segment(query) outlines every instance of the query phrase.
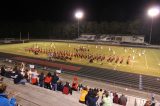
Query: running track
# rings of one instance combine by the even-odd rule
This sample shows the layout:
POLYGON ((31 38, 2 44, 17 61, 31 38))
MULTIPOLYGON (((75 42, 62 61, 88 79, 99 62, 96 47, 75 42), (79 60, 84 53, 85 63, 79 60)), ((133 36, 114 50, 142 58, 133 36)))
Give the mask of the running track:
MULTIPOLYGON (((114 70, 110 70, 101 68, 86 66, 76 64, 60 62, 52 62, 42 59, 31 58, 27 57, 21 56, 5 53, 0 53, 0 58, 10 58, 17 60, 22 61, 22 60, 27 62, 32 61, 32 63, 36 63, 40 65, 45 66, 59 68, 63 68, 64 72, 65 73, 79 76, 97 80, 104 81, 104 82, 118 85, 123 86, 128 88, 131 87, 137 89, 139 88, 139 76, 138 74, 134 74, 125 72, 122 72, 114 70)), ((143 90, 151 92, 154 92, 160 94, 160 80, 156 80, 160 78, 156 77, 143 75, 142 78, 142 84, 143 90)))

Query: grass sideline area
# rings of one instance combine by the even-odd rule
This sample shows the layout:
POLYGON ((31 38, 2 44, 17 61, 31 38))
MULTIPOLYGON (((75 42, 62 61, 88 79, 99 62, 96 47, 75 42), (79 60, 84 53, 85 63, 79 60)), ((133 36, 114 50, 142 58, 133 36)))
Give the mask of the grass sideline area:
MULTIPOLYGON (((122 46, 114 46, 102 45, 96 44, 98 45, 92 44, 84 44, 60 42, 29 42, 31 43, 14 44, 0 45, 0 51, 6 53, 10 53, 15 54, 32 57, 38 58, 42 58, 47 59, 49 55, 40 53, 37 55, 31 52, 25 51, 25 48, 35 48, 39 47, 45 49, 53 49, 57 51, 64 51, 77 52, 73 49, 75 48, 79 49, 81 47, 89 49, 90 50, 84 53, 96 55, 101 55, 105 56, 106 59, 104 60, 102 62, 100 61, 95 61, 92 63, 88 63, 90 62, 86 59, 74 58, 72 60, 68 60, 64 62, 69 62, 79 64, 90 66, 94 66, 97 67, 110 69, 120 71, 128 72, 133 73, 147 75, 160 77, 160 51, 159 49, 143 48, 124 47, 122 46), (107 62, 106 58, 109 58, 110 56, 119 57, 124 59, 122 64, 118 63, 115 63, 115 61, 109 62, 107 62), (126 64, 127 58, 130 57, 130 64, 126 64)), ((64 60, 60 60, 58 61, 62 61, 64 60)))

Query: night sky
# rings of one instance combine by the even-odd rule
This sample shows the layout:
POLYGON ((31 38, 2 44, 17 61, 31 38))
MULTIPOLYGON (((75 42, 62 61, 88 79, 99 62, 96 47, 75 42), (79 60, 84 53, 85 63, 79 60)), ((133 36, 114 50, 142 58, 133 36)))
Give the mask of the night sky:
POLYGON ((10 21, 32 21, 37 20, 58 21, 71 21, 75 19, 74 14, 74 12, 78 9, 79 9, 83 10, 85 15, 83 20, 90 21, 125 21, 132 20, 136 18, 143 17, 146 15, 147 9, 150 6, 154 4, 160 4, 160 0, 42 0, 44 1, 36 0, 22 0, 18 1, 16 0, 8 1, 6 0, 5 2, 1 2, 0 5, 0 14, 1 12, 0 19, 1 21, 5 20, 10 21))

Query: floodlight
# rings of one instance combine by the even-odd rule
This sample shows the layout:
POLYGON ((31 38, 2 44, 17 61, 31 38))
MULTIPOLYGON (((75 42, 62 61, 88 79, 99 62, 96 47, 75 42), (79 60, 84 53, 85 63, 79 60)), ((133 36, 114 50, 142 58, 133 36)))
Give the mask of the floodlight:
POLYGON ((75 13, 75 17, 78 19, 81 19, 83 16, 83 12, 82 11, 78 11, 75 13))
POLYGON ((152 17, 153 17, 157 16, 160 12, 159 8, 157 7, 153 7, 148 10, 148 15, 152 17))
POLYGON ((79 36, 79 18, 80 20, 83 16, 83 12, 79 10, 79 12, 78 10, 75 14, 76 19, 77 17, 78 22, 77 26, 78 24, 78 29, 77 27, 78 31, 77 29, 78 33, 78 38, 79 36))
POLYGON ((150 35, 149 42, 151 45, 151 39, 152 33, 153 19, 155 17, 159 15, 160 11, 159 7, 153 7, 148 10, 148 14, 152 19, 150 30, 150 35))

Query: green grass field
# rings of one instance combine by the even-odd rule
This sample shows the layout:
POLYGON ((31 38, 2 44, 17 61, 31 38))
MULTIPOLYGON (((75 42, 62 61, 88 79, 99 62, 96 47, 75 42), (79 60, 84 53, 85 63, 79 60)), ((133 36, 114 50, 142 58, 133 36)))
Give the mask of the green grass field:
MULTIPOLYGON (((67 60, 67 62, 75 63, 77 64, 81 64, 89 66, 93 66, 98 67, 111 69, 115 70, 128 72, 133 73, 148 75, 155 76, 160 76, 160 50, 156 49, 139 48, 135 48, 118 46, 97 45, 87 44, 68 43, 58 42, 29 42, 31 43, 18 44, 0 45, 0 51, 2 52, 15 54, 33 57, 40 58, 46 58, 47 60, 47 56, 46 54, 42 54, 34 55, 34 54, 30 52, 30 53, 25 51, 25 48, 28 48, 38 46, 38 47, 50 49, 51 48, 56 50, 57 51, 67 50, 68 51, 75 52, 74 48, 78 48, 81 46, 82 46, 89 49, 90 51, 85 53, 97 55, 100 54, 105 56, 106 58, 110 56, 111 55, 119 56, 120 57, 124 57, 124 60, 122 64, 113 62, 108 62, 105 60, 101 62, 99 61, 94 61, 93 63, 89 63, 89 61, 85 59, 75 58, 74 58, 71 60, 67 60), (129 66, 126 62, 129 55, 131 58, 131 59, 129 66)), ((63 60, 58 60, 61 61, 63 60)))

